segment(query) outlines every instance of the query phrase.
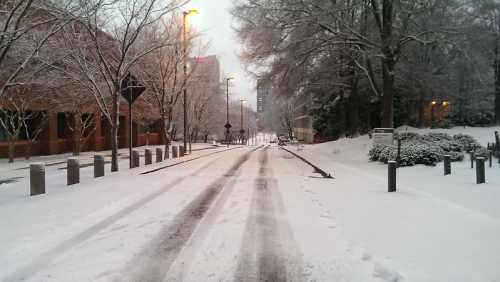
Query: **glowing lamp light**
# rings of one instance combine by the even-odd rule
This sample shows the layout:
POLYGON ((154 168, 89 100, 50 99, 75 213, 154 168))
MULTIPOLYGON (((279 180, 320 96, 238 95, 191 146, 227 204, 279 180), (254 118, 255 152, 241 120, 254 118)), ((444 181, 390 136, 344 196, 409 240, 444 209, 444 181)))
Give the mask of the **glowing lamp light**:
POLYGON ((442 107, 446 107, 449 106, 450 102, 449 104, 449 101, 443 101, 442 105, 444 106, 442 107))
POLYGON ((436 105, 438 103, 436 101, 432 101, 431 103, 432 105, 436 105))
POLYGON ((184 12, 185 15, 187 16, 194 15, 198 15, 199 13, 200 12, 196 9, 189 9, 189 10, 184 12))

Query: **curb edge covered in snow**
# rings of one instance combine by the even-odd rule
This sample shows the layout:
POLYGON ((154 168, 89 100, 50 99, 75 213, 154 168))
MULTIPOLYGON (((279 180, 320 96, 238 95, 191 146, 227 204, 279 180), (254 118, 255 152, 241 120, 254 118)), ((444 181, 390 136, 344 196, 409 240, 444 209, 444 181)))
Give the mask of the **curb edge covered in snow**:
POLYGON ((315 173, 317 173, 321 174, 324 178, 333 179, 335 178, 331 175, 332 174, 326 172, 301 156, 296 153, 292 152, 292 151, 287 149, 282 146, 279 146, 279 149, 280 148, 296 157, 312 167, 313 168, 315 173))

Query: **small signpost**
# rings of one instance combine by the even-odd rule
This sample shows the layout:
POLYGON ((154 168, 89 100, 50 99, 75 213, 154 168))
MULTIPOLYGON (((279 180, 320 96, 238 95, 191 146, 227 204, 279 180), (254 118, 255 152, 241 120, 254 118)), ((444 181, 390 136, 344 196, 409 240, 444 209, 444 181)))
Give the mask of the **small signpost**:
POLYGON ((226 129, 226 133, 225 131, 226 135, 226 143, 229 148, 229 144, 230 140, 229 142, 230 136, 230 130, 232 126, 229 122, 224 125, 224 126, 226 129))
POLYGON ((133 136, 132 132, 133 130, 132 109, 132 105, 137 98, 145 91, 146 87, 139 82, 138 79, 129 72, 126 77, 122 80, 121 87, 121 94, 124 99, 126 99, 129 105, 129 127, 130 125, 129 134, 129 167, 133 169, 132 149, 133 145, 132 140, 133 142, 133 136))
POLYGON ((373 140, 374 144, 392 145, 393 144, 394 136, 394 128, 374 128, 373 131, 373 140))

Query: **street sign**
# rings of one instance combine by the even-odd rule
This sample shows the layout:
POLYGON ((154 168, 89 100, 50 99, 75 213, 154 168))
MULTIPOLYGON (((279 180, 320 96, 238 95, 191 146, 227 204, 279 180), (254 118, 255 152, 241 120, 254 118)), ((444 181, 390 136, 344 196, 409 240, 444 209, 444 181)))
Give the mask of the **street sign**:
POLYGON ((373 131, 373 140, 374 144, 392 145, 393 144, 394 134, 394 128, 374 128, 373 131))
POLYGON ((227 129, 230 129, 232 127, 230 123, 227 123, 227 125, 226 123, 224 127, 227 129))
POLYGON ((128 73, 128 75, 122 80, 121 87, 121 96, 127 100, 129 104, 131 104, 145 91, 146 87, 140 83, 138 79, 130 73, 128 73))
POLYGON ((146 87, 140 83, 138 79, 129 72, 126 77, 122 80, 121 85, 121 93, 122 97, 128 101, 129 107, 129 112, 128 110, 129 118, 129 167, 131 168, 135 167, 134 165, 132 153, 133 143, 133 128, 132 109, 132 105, 137 98, 145 91, 146 87))

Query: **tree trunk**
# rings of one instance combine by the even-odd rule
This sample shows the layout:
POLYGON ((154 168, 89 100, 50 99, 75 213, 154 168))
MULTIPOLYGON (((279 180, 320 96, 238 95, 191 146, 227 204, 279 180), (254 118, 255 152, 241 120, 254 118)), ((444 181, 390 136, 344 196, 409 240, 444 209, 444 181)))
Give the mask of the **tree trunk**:
MULTIPOLYGON (((111 151, 112 155, 111 164, 111 172, 115 172, 119 170, 118 163, 118 129, 119 125, 118 100, 118 93, 114 93, 113 98, 112 113, 111 136, 111 151)), ((119 90, 119 87, 115 88, 119 90)))
POLYGON ((15 154, 15 149, 16 143, 15 145, 16 140, 10 139, 8 141, 8 155, 9 163, 13 163, 14 162, 15 154))
MULTIPOLYGON (((495 49, 495 60, 494 64, 495 72, 495 110, 494 108, 495 114, 495 123, 496 125, 500 125, 500 49, 499 51, 500 45, 500 38, 497 38, 497 41, 495 49)), ((499 28, 499 33, 500 31, 500 26, 499 28)), ((500 37, 500 34, 497 36, 500 37)))
POLYGON ((382 62, 383 93, 382 106, 382 127, 390 128, 394 128, 394 107, 395 85, 395 51, 393 46, 393 33, 392 35, 393 27, 393 4, 392 0, 383 0, 381 31, 381 37, 383 46, 381 51, 383 55, 382 62))
POLYGON ((32 152, 33 141, 29 140, 27 146, 26 145, 25 155, 25 159, 28 160, 31 158, 32 152))
POLYGON ((79 113, 75 113, 77 114, 73 114, 73 129, 74 127, 73 134, 73 155, 75 156, 79 156, 81 151, 82 130, 83 125, 82 124, 82 115, 79 113))
POLYGON ((418 106, 418 115, 417 126, 418 128, 422 128, 424 127, 425 117, 425 102, 424 91, 421 89, 419 93, 418 106))
POLYGON ((350 83, 351 85, 350 94, 348 102, 349 109, 348 113, 349 125, 348 134, 349 132, 350 137, 357 137, 359 134, 359 105, 358 88, 358 84, 359 78, 355 71, 355 67, 354 64, 351 64, 352 71, 351 74, 351 79, 350 83))
POLYGON ((386 57, 382 59, 383 85, 383 90, 382 113, 382 127, 389 128, 394 128, 394 98, 395 90, 394 69, 395 63, 392 55, 388 56, 386 53, 386 57))

